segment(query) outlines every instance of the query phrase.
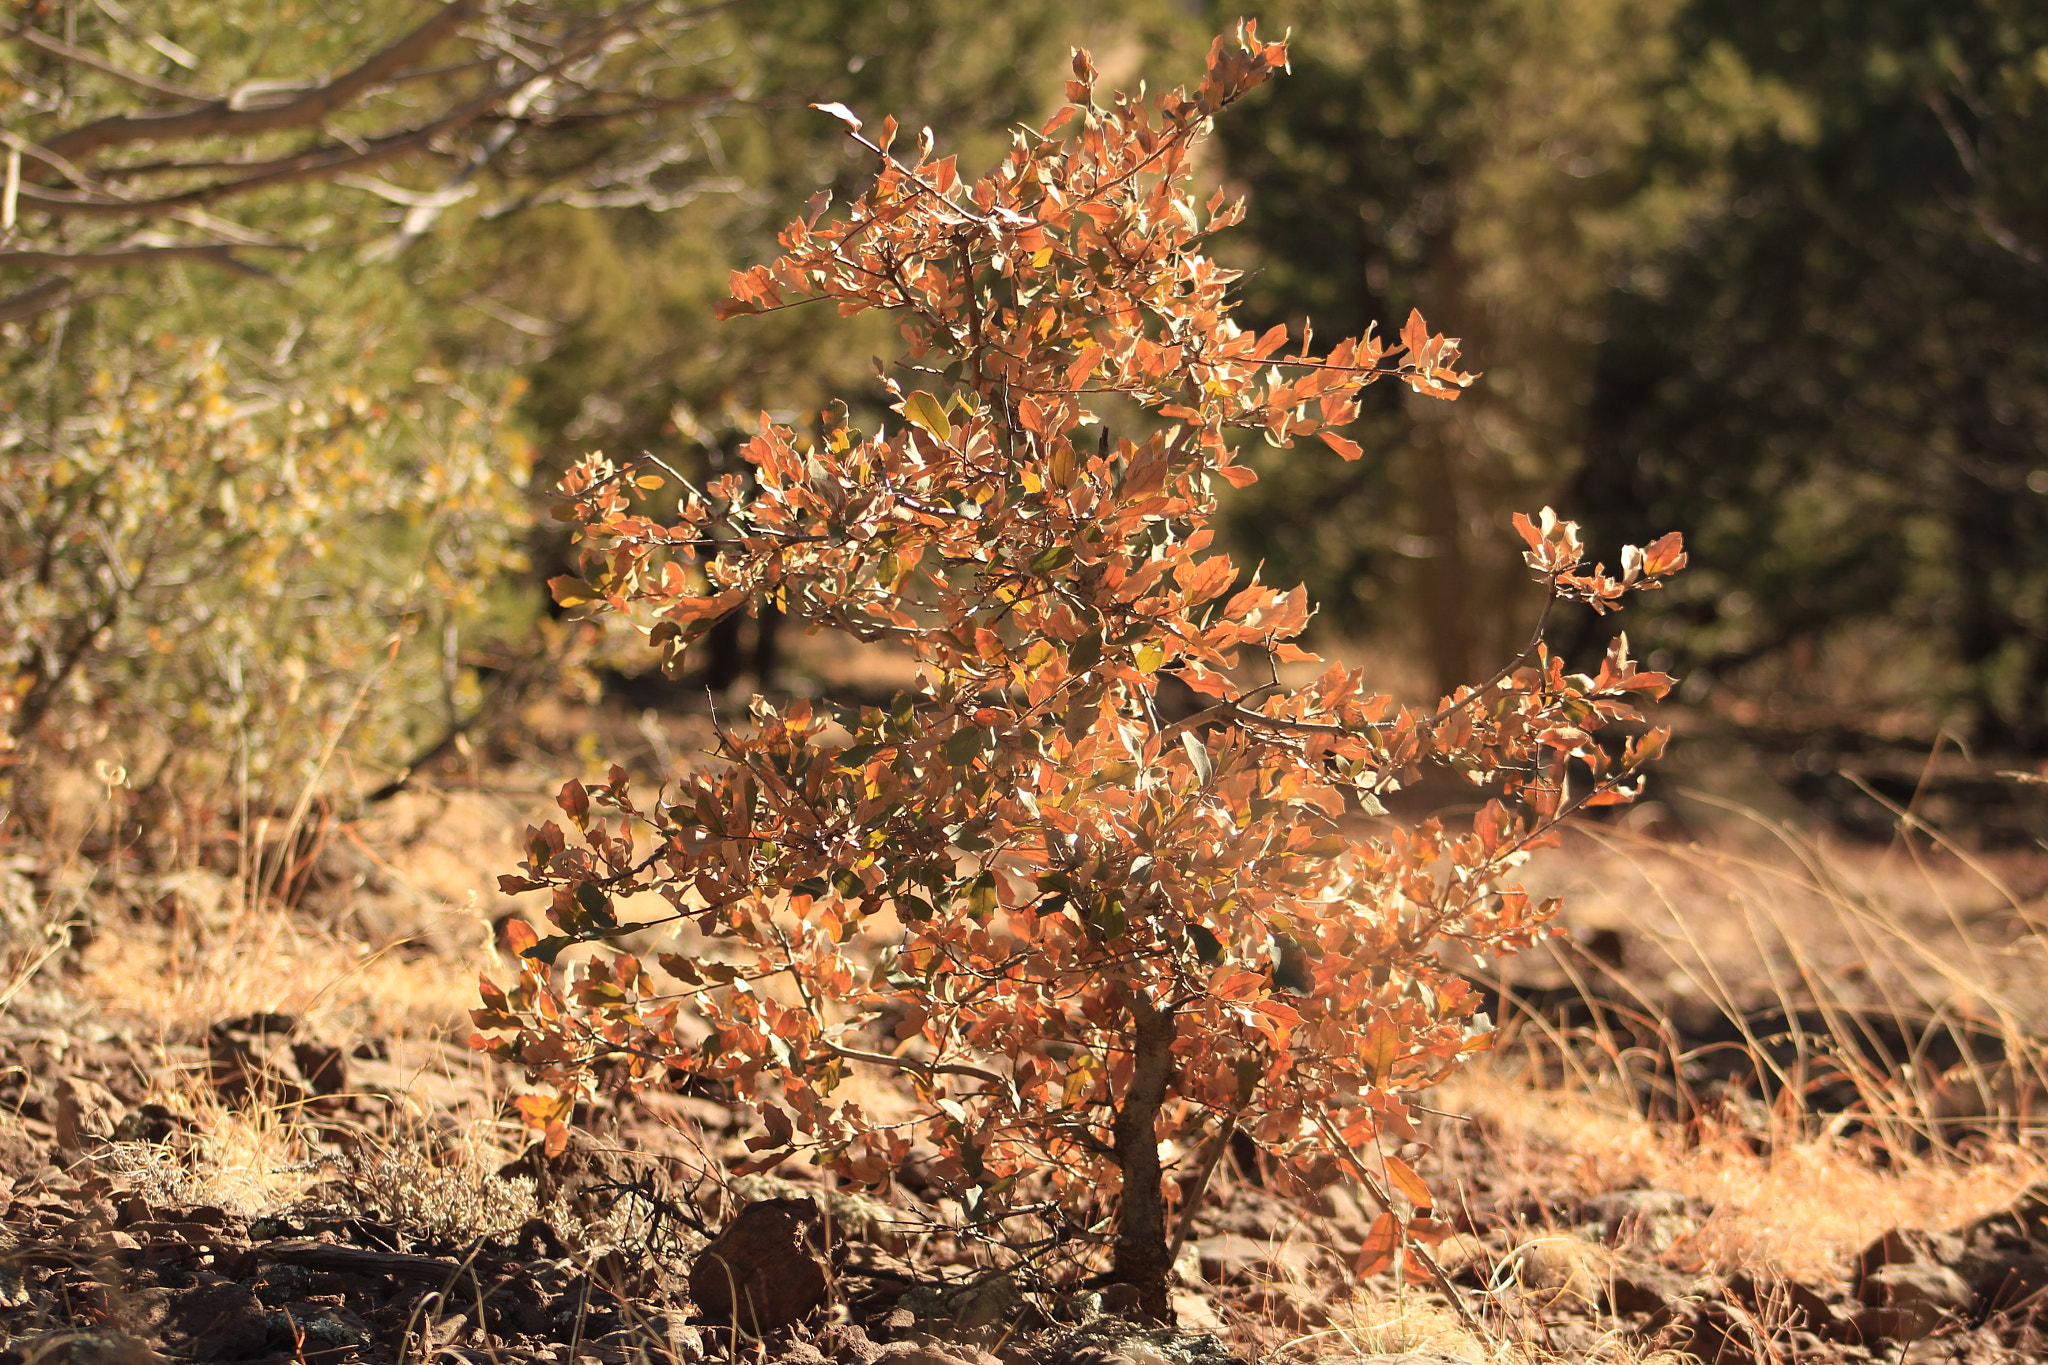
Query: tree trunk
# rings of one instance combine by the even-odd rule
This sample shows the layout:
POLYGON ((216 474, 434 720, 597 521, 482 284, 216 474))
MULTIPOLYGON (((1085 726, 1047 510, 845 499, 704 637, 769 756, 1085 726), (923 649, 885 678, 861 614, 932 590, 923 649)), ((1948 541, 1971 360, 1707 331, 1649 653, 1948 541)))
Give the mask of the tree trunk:
POLYGON ((1140 991, 1131 990, 1133 1072, 1113 1129, 1114 1149, 1121 1171, 1121 1195, 1111 1281, 1135 1288, 1139 1313, 1165 1323, 1174 1321, 1167 1288, 1170 1266, 1156 1124, 1172 1071, 1171 1046, 1176 1033, 1172 1013, 1157 1009, 1140 991))

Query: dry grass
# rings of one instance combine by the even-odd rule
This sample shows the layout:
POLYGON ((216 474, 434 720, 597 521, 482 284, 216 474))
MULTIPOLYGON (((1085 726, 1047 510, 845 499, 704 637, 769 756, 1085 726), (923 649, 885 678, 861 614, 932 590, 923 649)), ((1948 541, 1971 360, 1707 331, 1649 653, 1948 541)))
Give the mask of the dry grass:
MULTIPOLYGON (((1564 1358, 1538 1344, 1519 1338, 1502 1323, 1481 1320, 1476 1331, 1440 1301, 1412 1291, 1380 1296, 1357 1296, 1340 1305, 1331 1326, 1293 1340, 1287 1347, 1303 1355, 1318 1359, 1414 1353, 1439 1356, 1473 1365, 1556 1365, 1564 1358)), ((1589 1350, 1572 1352, 1571 1365, 1697 1365, 1694 1356, 1654 1349, 1615 1332, 1603 1335, 1589 1350)))
POLYGON ((1700 1130, 1644 1120, 1622 1095, 1530 1089, 1508 1064, 1476 1067, 1439 1092, 1444 1106, 1472 1116, 1485 1136, 1489 1160, 1511 1185, 1571 1196, 1639 1186, 1677 1191, 1706 1203, 1714 1213, 1673 1251, 1671 1259, 1706 1271, 1765 1268, 1811 1283, 1838 1283, 1847 1260, 1882 1233, 1896 1227, 1950 1228, 2004 1205, 2029 1184, 2048 1177, 2048 1152, 2025 1144, 1988 1145, 1964 1162, 1935 1152, 1921 1157, 1887 1153, 1885 1165, 1875 1164, 1869 1143, 1839 1136, 1788 1137, 1758 1145, 1754 1132, 1736 1128, 1700 1130))
POLYGON ((201 1085, 156 1094, 155 1101, 195 1121, 199 1132, 191 1157, 178 1157, 165 1147, 143 1143, 115 1144, 108 1160, 112 1168, 127 1177, 142 1196, 158 1206, 209 1205, 245 1215, 271 1211, 295 1202, 320 1178, 305 1129, 286 1111, 270 1105, 234 1106, 223 1104, 201 1085))
MULTIPOLYGON (((104 936, 87 951, 77 992, 98 1009, 164 1038, 193 1038, 219 1020, 262 1010, 294 1015, 325 1036, 424 1037, 459 1029, 475 1002, 477 970, 500 967, 480 944, 468 959, 405 951, 412 934, 379 944, 367 943, 279 908, 245 909, 199 931, 180 925, 134 925, 104 936)), ((475 917, 453 909, 444 913, 474 926, 475 917)))
MULTIPOLYGON (((1531 1188, 1585 1194, 1634 1185, 1676 1190, 1704 1201, 1714 1214, 1671 1255, 1707 1270, 1765 1267, 1815 1283, 1839 1279, 1845 1258, 1891 1227, 1954 1227, 2008 1202, 2024 1186, 2048 1176, 2041 1031, 2048 1018, 2048 964, 2040 890, 2048 866, 2038 854, 1976 855, 1922 829, 1885 849, 1843 848, 1744 810, 1738 826, 1717 845, 1673 845, 1610 828, 1586 831, 1532 869, 1532 887, 1564 895, 1575 931, 1617 930, 1629 947, 1623 977, 1644 1002, 1670 1000, 1699 1017, 1745 1021, 1770 1008, 1802 1019, 1804 1052, 1824 1071, 1827 1057, 1849 1058, 1855 1113, 1815 1112, 1797 1069, 1767 1062, 1758 1069, 1774 1099, 1764 1105, 1741 1088, 1688 1123, 1647 1121, 1641 1092, 1619 1080, 1617 1062, 1642 1041, 1598 1028, 1566 1032, 1531 1020, 1513 1021, 1501 1051, 1447 1088, 1444 1105, 1479 1118, 1491 1155, 1531 1188), (1993 1044, 2005 1058, 1941 1068, 1931 1059, 1962 1034, 1993 1044), (1895 1026, 1906 1047, 1895 1057, 1873 1039, 1871 1020, 1895 1026), (1854 1059, 1897 1063, 1862 1070, 1854 1059)), ((1594 968, 1570 952, 1505 965, 1511 983, 1591 985, 1594 968)), ((1686 1044, 1666 1017, 1655 1019, 1666 1075, 1679 1070, 1686 1044)))
MULTIPOLYGON (((1769 1269, 1813 1284, 1839 1280, 1847 1257, 1891 1227, 1952 1227, 2000 1206, 2048 1172, 2040 1127, 2028 1128, 2024 1101, 2043 1074, 2033 1038, 2048 1022, 2048 919, 2037 887, 2048 882, 2048 859, 1986 859, 1923 837, 1888 851, 1838 848, 1745 813, 1743 831, 1714 846, 1672 845, 1615 827, 1589 831, 1530 869, 1532 890, 1565 894, 1575 930, 1625 929, 1644 999, 1673 998, 1734 1016, 1768 1005, 1816 1009, 1848 1043, 1856 1013, 1880 1011, 1924 1034, 1960 1020, 1998 1035, 2014 1063, 2005 1077, 1944 1077, 1911 1065, 1889 1080, 1871 1076, 1861 1099, 1874 1126, 1858 1134, 1789 1102, 1751 1114, 1760 1125, 1654 1122, 1610 1067, 1616 1042, 1525 1027, 1430 1102, 1475 1117, 1491 1165, 1506 1185, 1575 1196, 1638 1185, 1680 1191, 1714 1210, 1665 1259, 1704 1270, 1769 1269), (1959 1088, 1983 1110, 2005 1106, 2008 1137, 1959 1150, 1943 1145, 1959 1088)), ((357 834, 400 894, 404 913, 373 934, 359 917, 320 918, 228 899, 220 914, 124 924, 91 946, 67 992, 145 1039, 194 1040, 218 1020, 265 1010, 299 1017, 308 1033, 331 1041, 464 1037, 480 968, 502 978, 508 967, 489 946, 487 917, 513 907, 489 888, 518 859, 518 832, 544 803, 426 794, 406 798, 357 834)), ((154 1201, 208 1203, 247 1213, 272 1210, 339 1176, 386 1215, 452 1238, 507 1230, 535 1213, 532 1193, 490 1176, 521 1135, 509 1129, 475 1129, 460 1151, 427 1157, 400 1139, 342 1169, 319 1161, 305 1129, 276 1108, 225 1105, 197 1084, 156 1098, 200 1125, 195 1164, 141 1146, 120 1155, 154 1201)), ((1297 1357, 1430 1351, 1482 1365, 1546 1365, 1547 1354, 1482 1315, 1475 1324, 1418 1291, 1363 1292, 1331 1303, 1328 1324, 1278 1340, 1297 1357)), ((860 1067, 851 1082, 872 1112, 907 1115, 915 1101, 892 1074, 860 1067)), ((1611 1365, 1677 1365, 1618 1335, 1573 1358, 1611 1365)), ((1506 967, 1515 982, 1570 980, 1571 960, 1533 958, 1506 967)), ((653 728, 649 747, 687 746, 688 736, 653 728)))

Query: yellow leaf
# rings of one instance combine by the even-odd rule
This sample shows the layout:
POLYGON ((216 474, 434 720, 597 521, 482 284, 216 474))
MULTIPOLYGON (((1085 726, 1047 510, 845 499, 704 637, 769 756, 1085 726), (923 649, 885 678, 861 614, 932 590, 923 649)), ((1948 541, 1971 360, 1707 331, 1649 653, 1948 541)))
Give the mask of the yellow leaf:
POLYGON ((1062 441, 1057 444, 1049 464, 1050 481, 1056 487, 1065 489, 1071 486, 1075 471, 1076 462, 1075 453, 1071 443, 1062 441))
POLYGON ((1361 1059, 1366 1068, 1369 1081, 1375 1085, 1383 1085, 1400 1051, 1400 1040, 1397 1030, 1390 1026, 1383 1025, 1372 1032, 1363 1051, 1361 1059))
POLYGON ((940 441, 948 441, 952 432, 951 424, 943 406, 930 393, 920 390, 911 393, 905 400, 901 409, 906 419, 928 432, 940 441))

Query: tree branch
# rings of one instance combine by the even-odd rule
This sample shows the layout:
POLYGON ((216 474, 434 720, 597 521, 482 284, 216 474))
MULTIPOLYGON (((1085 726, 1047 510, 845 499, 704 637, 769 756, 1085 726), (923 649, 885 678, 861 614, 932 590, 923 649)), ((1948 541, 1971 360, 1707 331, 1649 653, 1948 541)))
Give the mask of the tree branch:
MULTIPOLYGON (((231 242, 155 245, 128 245, 73 251, 34 249, 0 251, 0 267, 19 267, 53 269, 113 266, 151 260, 186 258, 210 259, 246 273, 264 273, 232 257, 233 250, 248 244, 231 242)), ((276 244, 269 249, 300 250, 305 248, 289 244, 276 244)))
POLYGON ((46 146, 60 155, 76 159, 113 145, 143 140, 161 142, 219 135, 242 136, 285 128, 315 125, 424 56, 484 9, 484 0, 448 0, 441 12, 339 77, 268 108, 241 108, 242 90, 217 98, 195 109, 114 115, 88 123, 52 138, 46 146))
POLYGON ((33 316, 58 304, 69 293, 73 281, 63 276, 54 276, 18 293, 0 298, 0 323, 18 320, 33 316))
POLYGON ((98 71, 151 92, 189 101, 200 101, 209 98, 204 93, 125 68, 99 55, 73 45, 26 25, 6 31, 5 37, 23 42, 60 58, 98 71))

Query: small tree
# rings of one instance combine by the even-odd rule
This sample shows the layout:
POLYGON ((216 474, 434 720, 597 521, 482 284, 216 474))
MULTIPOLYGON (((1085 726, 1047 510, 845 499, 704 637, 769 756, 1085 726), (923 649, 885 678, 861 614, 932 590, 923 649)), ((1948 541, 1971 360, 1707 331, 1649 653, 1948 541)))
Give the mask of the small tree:
MULTIPOLYGON (((1214 46, 1198 89, 1097 105, 1092 63, 1077 53, 1068 105, 971 186, 923 138, 909 160, 830 105, 882 163, 874 187, 837 222, 814 210, 784 233, 787 256, 734 278, 728 316, 823 300, 900 314, 907 352, 883 379, 904 424, 865 435, 835 407, 814 438, 766 421, 744 452, 753 474, 688 488, 670 525, 635 512, 635 492, 663 482, 649 464, 588 459, 564 481, 584 525, 585 577, 555 583, 560 601, 596 612, 639 609, 669 663, 720 619, 764 598, 803 622, 914 650, 920 679, 886 708, 753 705, 748 726, 720 731, 720 764, 641 802, 617 767, 601 787, 568 782, 559 801, 583 846, 547 823, 507 891, 552 887, 552 938, 515 928, 525 965, 512 991, 485 984, 477 1044, 522 1062, 556 1091, 520 1103, 555 1146, 596 1062, 627 1087, 696 1075, 728 1080, 762 1115, 755 1170, 802 1151, 855 1182, 886 1182, 923 1134, 940 1153, 930 1169, 977 1225, 1115 1194, 1112 1274, 1152 1316, 1167 1317, 1168 1193, 1160 1148, 1247 1135, 1283 1165, 1335 1154, 1384 1205, 1361 1271, 1433 1229, 1428 1188, 1398 1157, 1362 1158, 1380 1135, 1413 1136, 1406 1094, 1440 1081, 1490 1037, 1472 988, 1437 956, 1447 941, 1481 954, 1517 949, 1548 933, 1555 903, 1535 904, 1507 876, 1572 810, 1630 799, 1632 774, 1663 745, 1659 730, 1608 749, 1595 736, 1668 684, 1612 651, 1595 677, 1568 674, 1537 638, 1499 674, 1424 711, 1395 705, 1342 666, 1290 687, 1278 667, 1315 660, 1293 642, 1310 617, 1303 592, 1271 588, 1209 548, 1216 485, 1250 483, 1230 440, 1252 430, 1279 447, 1311 433, 1347 459, 1360 389, 1391 375, 1426 397, 1457 397, 1456 345, 1412 314, 1395 347, 1370 334, 1316 355, 1281 327, 1255 337, 1229 322, 1231 275, 1198 250, 1241 209, 1187 193, 1192 148, 1212 117, 1285 64, 1249 23, 1214 46), (649 890, 733 951, 716 960, 659 954, 663 982, 635 955, 602 952, 566 971, 552 965, 564 946, 624 934, 613 898, 649 890), (1463 830, 1383 822, 1380 800, 1429 765, 1445 765, 1496 791, 1463 830), (913 1128, 880 1124, 836 1089, 855 1063, 908 1075, 929 1111, 913 1128), (893 911, 902 942, 870 973, 843 950, 854 930, 893 911), (1199 694, 1194 714, 1161 714, 1164 677, 1199 694)), ((1683 564, 1676 537, 1624 552, 1621 577, 1583 568, 1574 527, 1516 518, 1550 598, 1606 608, 1683 564)))

